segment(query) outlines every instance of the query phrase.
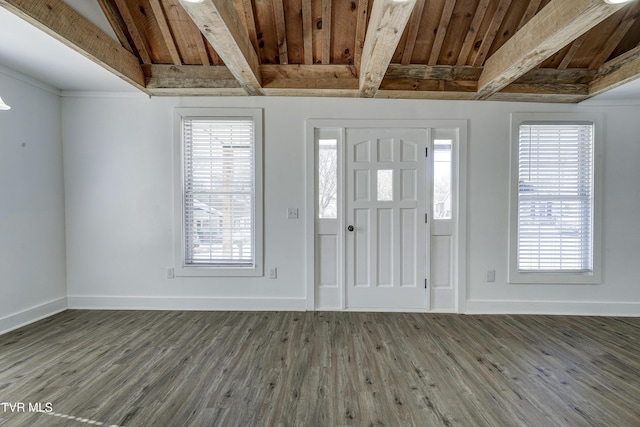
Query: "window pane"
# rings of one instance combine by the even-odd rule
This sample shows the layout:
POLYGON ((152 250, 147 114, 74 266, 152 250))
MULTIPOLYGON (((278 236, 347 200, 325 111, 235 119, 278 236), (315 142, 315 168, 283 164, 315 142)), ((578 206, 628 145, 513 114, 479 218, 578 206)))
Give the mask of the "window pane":
POLYGON ((527 124, 520 126, 519 142, 518 189, 518 270, 526 271, 562 272, 567 271, 592 272, 593 170, 593 128, 592 124, 558 125, 527 124))
POLYGON ((452 140, 434 140, 434 181, 433 210, 435 219, 451 219, 452 215, 451 197, 452 157, 452 140))
POLYGON ((185 265, 252 267, 254 263, 254 145, 253 121, 246 119, 221 119, 187 118, 183 120, 184 156, 184 201, 185 265))
POLYGON ((377 175, 378 180, 377 187, 377 201, 393 201, 393 170, 378 170, 377 175))
POLYGON ((320 139, 318 142, 318 172, 318 218, 325 219, 333 219, 337 218, 337 182, 338 178, 337 169, 337 139, 320 139))

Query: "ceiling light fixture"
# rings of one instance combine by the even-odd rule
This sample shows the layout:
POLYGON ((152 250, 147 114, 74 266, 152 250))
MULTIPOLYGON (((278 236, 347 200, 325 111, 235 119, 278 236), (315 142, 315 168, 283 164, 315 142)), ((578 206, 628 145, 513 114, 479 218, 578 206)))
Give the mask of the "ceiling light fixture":
POLYGON ((190 3, 201 3, 205 0, 183 0, 190 3))
POLYGON ((603 0, 606 2, 604 3, 613 4, 620 4, 629 2, 632 0, 603 0))
POLYGON ((4 102, 0 96, 0 110, 9 110, 12 108, 4 102))

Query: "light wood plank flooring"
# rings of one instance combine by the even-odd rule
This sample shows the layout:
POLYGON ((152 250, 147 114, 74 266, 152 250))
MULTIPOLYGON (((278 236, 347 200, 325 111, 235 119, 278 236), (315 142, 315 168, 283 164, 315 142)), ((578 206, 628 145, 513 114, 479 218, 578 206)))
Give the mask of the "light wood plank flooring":
POLYGON ((0 337, 0 403, 51 403, 52 413, 12 412, 0 405, 0 425, 15 426, 315 426, 640 426, 640 319, 543 316, 481 316, 414 314, 253 312, 76 311, 70 310, 0 337))

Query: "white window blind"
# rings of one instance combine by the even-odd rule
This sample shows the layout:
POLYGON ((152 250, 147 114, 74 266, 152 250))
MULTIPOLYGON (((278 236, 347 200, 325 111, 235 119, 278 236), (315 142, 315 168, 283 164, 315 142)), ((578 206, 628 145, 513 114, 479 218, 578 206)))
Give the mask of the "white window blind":
POLYGON ((217 118, 183 117, 183 129, 184 177, 183 181, 184 209, 183 213, 184 233, 184 266, 200 266, 234 268, 252 268, 255 264, 255 167, 254 122, 249 118, 217 118))
POLYGON ((567 272, 588 273, 593 271, 593 123, 548 124, 544 123, 524 123, 519 128, 518 186, 517 270, 521 272, 539 272, 560 273, 567 272))

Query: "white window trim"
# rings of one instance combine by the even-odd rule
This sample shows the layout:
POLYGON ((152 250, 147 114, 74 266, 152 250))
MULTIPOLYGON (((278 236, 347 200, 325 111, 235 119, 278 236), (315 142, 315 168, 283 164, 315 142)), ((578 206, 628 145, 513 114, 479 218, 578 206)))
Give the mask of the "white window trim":
POLYGON ((511 151, 510 174, 510 201, 509 224, 509 271, 508 282, 515 284, 599 284, 601 280, 601 206, 602 197, 601 172, 602 168, 603 122, 602 115, 593 113, 511 113, 511 151), (593 271, 589 273, 578 273, 574 272, 558 273, 536 272, 520 272, 517 267, 518 187, 518 157, 519 127, 524 122, 537 122, 592 122, 594 126, 593 166, 594 170, 593 221, 593 271))
POLYGON ((263 276, 264 272, 263 251, 263 237, 264 233, 263 224, 263 211, 263 111, 259 108, 176 108, 174 112, 173 134, 174 152, 174 263, 175 276, 182 277, 238 277, 263 276), (253 267, 233 268, 202 266, 185 266, 184 242, 183 203, 184 198, 183 189, 184 170, 183 165, 182 117, 230 118, 234 117, 251 118, 254 123, 255 147, 254 145, 255 183, 254 229, 255 262, 253 267))

